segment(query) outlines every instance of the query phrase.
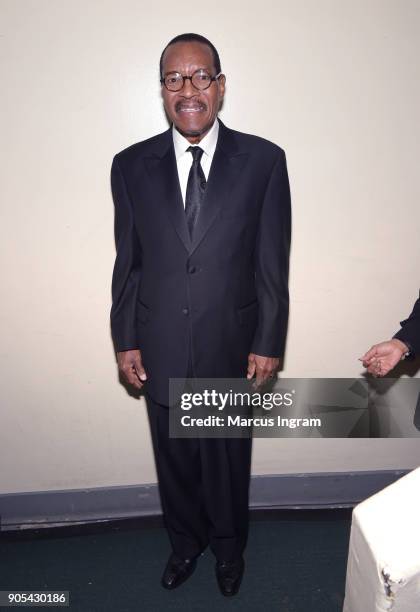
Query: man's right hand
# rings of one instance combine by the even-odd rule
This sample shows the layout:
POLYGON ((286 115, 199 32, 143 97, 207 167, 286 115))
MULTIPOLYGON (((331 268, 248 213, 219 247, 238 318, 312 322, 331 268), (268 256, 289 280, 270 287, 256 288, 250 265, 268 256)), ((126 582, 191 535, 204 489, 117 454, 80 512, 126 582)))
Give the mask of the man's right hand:
POLYGON ((117 352, 117 360, 119 369, 126 381, 138 389, 142 388, 147 378, 145 370, 142 363, 141 353, 139 349, 117 352))

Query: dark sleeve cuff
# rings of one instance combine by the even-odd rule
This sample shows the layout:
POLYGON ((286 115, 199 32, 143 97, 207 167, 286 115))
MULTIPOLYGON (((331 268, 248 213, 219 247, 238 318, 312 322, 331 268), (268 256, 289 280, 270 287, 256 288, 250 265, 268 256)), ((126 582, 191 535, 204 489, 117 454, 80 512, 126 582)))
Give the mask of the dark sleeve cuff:
POLYGON ((411 360, 415 359, 416 355, 414 350, 412 346, 409 341, 407 341, 404 337, 400 337, 400 332, 399 332, 393 336, 393 339, 397 339, 404 343, 407 347, 409 352, 405 354, 404 360, 405 359, 411 360))

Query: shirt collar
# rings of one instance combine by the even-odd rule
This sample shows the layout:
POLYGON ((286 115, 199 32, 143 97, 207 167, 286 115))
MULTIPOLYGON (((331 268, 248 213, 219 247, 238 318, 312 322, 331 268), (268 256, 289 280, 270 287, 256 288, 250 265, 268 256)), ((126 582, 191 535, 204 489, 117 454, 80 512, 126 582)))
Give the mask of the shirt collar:
MULTIPOLYGON (((219 127, 219 120, 216 118, 210 130, 198 144, 203 150, 205 154, 211 157, 214 155, 218 137, 219 127)), ((172 128, 173 141, 174 143, 175 155, 177 160, 183 155, 191 144, 176 128, 173 123, 172 128)))

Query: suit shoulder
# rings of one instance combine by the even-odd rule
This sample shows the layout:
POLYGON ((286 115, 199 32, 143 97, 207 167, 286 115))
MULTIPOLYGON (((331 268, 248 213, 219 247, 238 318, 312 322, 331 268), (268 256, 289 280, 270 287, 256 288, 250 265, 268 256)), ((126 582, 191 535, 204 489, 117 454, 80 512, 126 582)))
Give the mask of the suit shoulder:
POLYGON ((159 149, 168 137, 168 130, 138 142, 132 144, 116 153, 114 157, 119 163, 123 163, 132 160, 130 159, 146 156, 152 154, 154 150, 159 149))
POLYGON ((270 153, 273 155, 285 155, 284 149, 275 143, 263 137, 235 130, 232 131, 235 137, 242 146, 251 148, 255 148, 264 153, 270 153))

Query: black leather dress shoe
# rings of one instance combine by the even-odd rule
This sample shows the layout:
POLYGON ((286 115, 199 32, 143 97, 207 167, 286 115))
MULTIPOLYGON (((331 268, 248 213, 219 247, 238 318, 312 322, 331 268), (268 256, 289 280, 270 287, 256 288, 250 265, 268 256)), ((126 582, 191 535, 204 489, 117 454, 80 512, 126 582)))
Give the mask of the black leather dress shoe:
POLYGON ((173 553, 171 553, 164 571, 161 582, 162 586, 167 589, 174 589, 186 581, 196 568, 197 561, 197 557, 186 559, 182 559, 173 553))
POLYGON ((234 561, 217 561, 215 567, 217 580, 221 593, 226 596, 230 596, 234 595, 238 592, 244 572, 244 559, 241 557, 234 561))

